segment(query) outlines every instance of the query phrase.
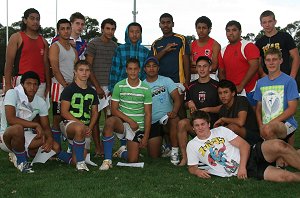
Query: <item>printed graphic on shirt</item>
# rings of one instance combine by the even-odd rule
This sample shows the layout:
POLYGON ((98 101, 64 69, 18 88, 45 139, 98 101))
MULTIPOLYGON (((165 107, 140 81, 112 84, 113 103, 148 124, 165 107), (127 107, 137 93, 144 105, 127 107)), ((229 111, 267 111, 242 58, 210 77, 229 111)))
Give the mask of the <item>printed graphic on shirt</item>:
POLYGON ((284 111, 284 86, 282 85, 275 85, 271 86, 261 87, 262 97, 262 119, 264 124, 268 123, 269 122, 273 119, 277 117, 284 111))
POLYGON ((227 156, 226 152, 225 139, 221 137, 217 137, 210 140, 212 141, 208 140, 205 142, 205 145, 200 147, 199 150, 200 154, 204 157, 206 152, 207 154, 208 161, 211 166, 222 166, 224 169, 228 174, 235 173, 239 167, 239 163, 227 156))

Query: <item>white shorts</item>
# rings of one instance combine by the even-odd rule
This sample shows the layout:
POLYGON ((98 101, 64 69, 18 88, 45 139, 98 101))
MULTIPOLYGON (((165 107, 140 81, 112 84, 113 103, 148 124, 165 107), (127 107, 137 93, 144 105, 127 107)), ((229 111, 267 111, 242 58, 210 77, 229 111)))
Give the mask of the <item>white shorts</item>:
MULTIPOLYGON (((99 103, 98 106, 98 112, 99 112, 105 108, 108 107, 110 107, 111 96, 108 96, 109 93, 108 86, 101 86, 101 87, 103 90, 106 96, 107 97, 103 97, 101 100, 98 96, 99 103)), ((111 115, 111 113, 108 113, 108 115, 111 115)), ((94 87, 93 87, 94 89, 96 88, 94 87)), ((110 111, 110 109, 107 110, 110 111)))
POLYGON ((283 123, 285 124, 287 131, 287 135, 288 135, 296 131, 296 130, 297 129, 288 122, 283 123))
POLYGON ((71 145, 73 145, 73 140, 69 139, 68 138, 67 133, 66 131, 68 126, 72 123, 77 122, 73 120, 63 120, 65 121, 61 121, 59 125, 60 125, 60 129, 65 138, 66 138, 71 145))
MULTIPOLYGON (((26 130, 28 131, 24 131, 25 141, 25 151, 28 152, 28 148, 32 141, 36 135, 36 134, 33 133, 32 130, 26 130)), ((12 152, 6 145, 3 139, 3 134, 4 136, 5 130, 4 133, 0 133, 0 147, 3 151, 8 152, 12 152)))
POLYGON ((139 129, 135 131, 133 131, 128 123, 125 122, 123 123, 124 131, 122 134, 118 133, 116 133, 116 135, 119 139, 123 139, 124 137, 128 140, 132 141, 133 140, 135 136, 137 131, 139 131, 139 129))

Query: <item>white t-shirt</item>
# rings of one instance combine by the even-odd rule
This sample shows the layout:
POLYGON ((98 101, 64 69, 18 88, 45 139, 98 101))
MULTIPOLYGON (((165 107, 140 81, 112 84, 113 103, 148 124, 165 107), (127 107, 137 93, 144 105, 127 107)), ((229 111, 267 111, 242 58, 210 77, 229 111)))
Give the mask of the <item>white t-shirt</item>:
POLYGON ((219 127, 211 130, 211 134, 209 138, 202 140, 197 137, 197 136, 188 143, 187 148, 188 165, 198 165, 199 161, 209 166, 208 171, 211 174, 223 177, 228 177, 237 175, 237 173, 240 161, 240 152, 238 148, 230 144, 230 141, 236 138, 238 136, 234 132, 224 127, 219 127))
POLYGON ((40 97, 36 95, 35 96, 32 102, 21 102, 20 95, 19 96, 20 93, 14 89, 11 89, 6 92, 6 94, 4 98, 3 104, 1 107, 1 126, 0 133, 4 132, 4 131, 8 126, 8 125, 5 114, 5 110, 4 106, 9 105, 14 106, 16 110, 16 116, 25 120, 32 121, 37 115, 42 116, 47 116, 48 114, 48 110, 46 102, 40 97))

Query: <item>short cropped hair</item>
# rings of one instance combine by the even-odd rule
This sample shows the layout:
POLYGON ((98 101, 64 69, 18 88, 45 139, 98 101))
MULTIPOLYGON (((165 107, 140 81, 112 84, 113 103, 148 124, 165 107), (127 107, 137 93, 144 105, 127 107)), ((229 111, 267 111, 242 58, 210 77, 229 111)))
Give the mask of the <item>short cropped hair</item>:
POLYGON ((220 81, 218 87, 219 88, 229 88, 229 89, 231 92, 235 92, 235 97, 237 94, 237 89, 234 83, 231 81, 224 79, 220 81))
POLYGON ((212 64, 212 62, 210 58, 206 56, 199 56, 196 61, 196 65, 199 61, 204 60, 210 65, 212 64))
POLYGON ((270 11, 271 10, 267 10, 263 12, 262 13, 260 16, 260 21, 262 21, 262 18, 265 17, 269 16, 273 17, 274 21, 275 19, 276 21, 274 12, 270 11))
POLYGON ((89 66, 90 69, 91 67, 91 66, 88 61, 84 60, 78 60, 74 65, 74 70, 76 71, 80 65, 85 65, 89 66))
POLYGON ((202 16, 198 18, 195 23, 195 26, 196 28, 199 23, 203 23, 207 25, 209 29, 212 27, 212 23, 210 19, 209 18, 205 16, 202 16))
POLYGON ((116 23, 113 19, 109 18, 106 18, 108 19, 103 20, 101 24, 101 29, 105 29, 104 28, 107 23, 111 25, 114 25, 116 29, 117 25, 116 27, 116 23))
POLYGON ((226 24, 225 31, 228 27, 232 26, 236 26, 241 32, 241 25, 238 21, 232 20, 230 21, 226 24))
POLYGON ((266 56, 271 54, 274 55, 276 55, 274 54, 278 55, 279 59, 282 59, 282 54, 281 50, 273 47, 271 48, 269 48, 266 52, 265 51, 264 58, 266 58, 266 56))
POLYGON ((135 26, 139 27, 141 32, 142 32, 142 27, 139 23, 135 22, 133 22, 129 24, 128 27, 128 31, 131 26, 135 26))
POLYGON ((27 19, 28 18, 30 14, 35 13, 39 15, 40 17, 40 13, 34 8, 30 8, 25 11, 23 16, 22 17, 21 23, 20 25, 21 31, 22 31, 26 30, 26 26, 27 27, 23 20, 23 19, 27 19))
POLYGON ((199 110, 195 111, 192 115, 191 122, 192 127, 193 126, 193 122, 197 119, 202 119, 206 121, 208 123, 210 123, 210 118, 209 114, 201 110, 199 110))
POLYGON ((68 23, 71 27, 71 22, 67 19, 60 19, 57 23, 57 30, 59 30, 60 25, 66 23, 68 23))
POLYGON ((159 19, 160 22, 162 18, 170 18, 173 23, 173 18, 171 14, 167 13, 165 13, 161 15, 159 19))
POLYGON ((126 62, 126 69, 130 63, 134 63, 138 65, 138 67, 140 67, 140 63, 138 59, 136 58, 129 58, 126 62))
POLYGON ((37 73, 33 71, 28 71, 24 73, 21 78, 20 83, 23 84, 24 84, 27 79, 36 79, 38 81, 38 85, 40 85, 40 79, 37 73))
POLYGON ((70 21, 72 24, 75 20, 76 19, 83 19, 81 20, 85 21, 85 17, 79 12, 77 12, 73 13, 70 17, 70 21))

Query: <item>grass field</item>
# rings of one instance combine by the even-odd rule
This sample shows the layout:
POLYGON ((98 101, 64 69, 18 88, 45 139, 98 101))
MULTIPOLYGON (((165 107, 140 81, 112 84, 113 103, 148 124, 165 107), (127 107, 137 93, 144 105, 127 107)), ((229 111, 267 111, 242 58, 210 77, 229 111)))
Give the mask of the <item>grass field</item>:
MULTIPOLYGON (((148 158, 145 150, 142 151, 144 157, 139 160, 145 162, 144 168, 115 167, 107 171, 99 171, 97 167, 90 167, 90 172, 76 172, 75 167, 54 161, 50 161, 45 164, 34 164, 35 174, 23 174, 17 171, 9 161, 7 153, 0 151, 0 198, 5 197, 173 197, 242 197, 282 197, 289 198, 300 197, 300 183, 275 183, 263 181, 258 181, 254 179, 240 180, 234 177, 230 178, 225 178, 213 177, 208 180, 197 178, 189 174, 186 167, 176 167, 171 165, 168 158, 163 158, 155 160, 148 158)), ((300 132, 298 128, 296 135, 296 147, 300 149, 300 132)), ((98 164, 102 164, 102 159, 95 159, 91 159, 98 164)), ((300 109, 298 106, 297 120, 300 121, 300 109)), ((113 164, 115 165, 120 159, 114 159, 113 164)))

